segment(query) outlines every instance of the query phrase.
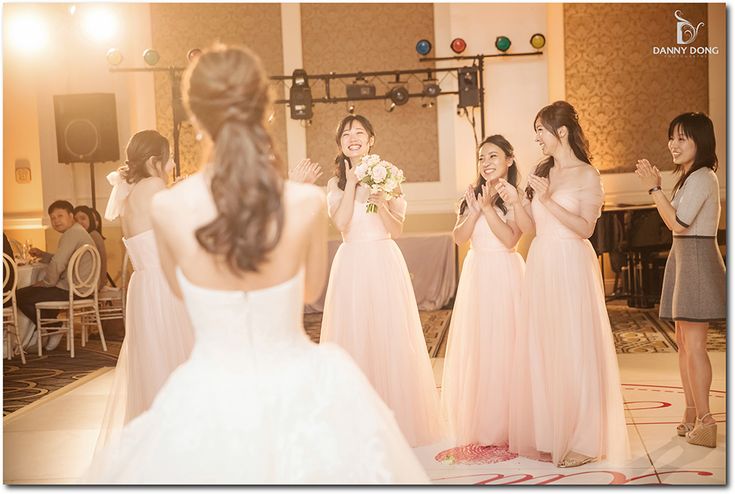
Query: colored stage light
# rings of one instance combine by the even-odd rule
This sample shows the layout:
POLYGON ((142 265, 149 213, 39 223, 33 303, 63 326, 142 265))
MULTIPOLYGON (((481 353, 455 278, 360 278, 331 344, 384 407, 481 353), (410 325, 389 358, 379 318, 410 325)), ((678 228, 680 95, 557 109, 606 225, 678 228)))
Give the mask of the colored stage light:
POLYGON ((417 42, 416 46, 416 50, 419 55, 424 56, 428 55, 431 52, 432 46, 431 42, 425 39, 422 39, 417 42))
POLYGON ((123 56, 119 49, 112 48, 107 51, 106 58, 109 65, 115 66, 119 65, 123 60, 123 56))
POLYGON ((538 50, 542 49, 545 46, 546 40, 544 35, 539 33, 535 33, 530 39, 530 43, 532 47, 538 50))
POLYGON ((506 52, 510 47, 511 46, 511 42, 509 38, 505 36, 498 36, 495 42, 495 46, 498 50, 502 52, 506 52))
POLYGON ((198 48, 192 48, 194 49, 190 49, 187 53, 187 59, 189 62, 193 62, 197 57, 201 55, 202 51, 198 48))
POLYGON ((143 58, 146 63, 151 66, 155 66, 160 60, 160 54, 156 50, 152 49, 146 49, 143 54, 143 58))
POLYGON ((466 49, 467 45, 465 41, 461 38, 456 38, 451 42, 450 47, 456 54, 460 54, 466 49))

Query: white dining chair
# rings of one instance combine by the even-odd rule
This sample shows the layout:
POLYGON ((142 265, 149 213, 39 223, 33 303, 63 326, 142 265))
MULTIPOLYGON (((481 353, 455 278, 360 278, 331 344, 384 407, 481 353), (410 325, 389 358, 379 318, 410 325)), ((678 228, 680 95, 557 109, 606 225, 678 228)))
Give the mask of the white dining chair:
POLYGON ((83 245, 72 254, 67 269, 67 274, 69 285, 69 299, 65 301, 52 301, 36 303, 36 310, 38 325, 37 347, 39 356, 42 356, 42 337, 57 334, 63 334, 67 336, 67 349, 73 359, 75 355, 74 342, 75 317, 79 315, 82 327, 82 346, 86 345, 87 325, 95 325, 99 333, 103 349, 107 351, 106 344, 99 314, 98 289, 99 274, 101 267, 100 255, 93 245, 83 245), (92 268, 89 273, 84 274, 80 272, 81 262, 84 256, 91 256, 91 264, 92 268), (56 316, 41 318, 41 310, 50 311, 56 316), (67 317, 60 317, 63 313, 67 317))
POLYGON ((3 307, 3 337, 6 344, 7 360, 12 359, 14 352, 13 345, 10 336, 11 332, 14 336, 19 350, 22 363, 26 363, 23 347, 20 337, 18 325, 18 312, 16 298, 16 290, 18 277, 17 266, 13 258, 7 254, 3 253, 3 305, 10 300, 11 304, 7 307, 3 307), (12 276, 12 283, 9 282, 12 276))

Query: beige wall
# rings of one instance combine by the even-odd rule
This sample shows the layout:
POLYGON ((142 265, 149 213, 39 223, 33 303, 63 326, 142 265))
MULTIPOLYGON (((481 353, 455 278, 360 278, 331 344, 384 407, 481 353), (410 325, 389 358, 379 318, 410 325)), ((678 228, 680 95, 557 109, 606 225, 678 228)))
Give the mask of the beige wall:
MULTIPOLYGON (((112 4, 123 26, 117 39, 101 44, 90 43, 75 32, 65 5, 46 4, 37 7, 62 27, 47 53, 34 57, 17 57, 4 43, 4 229, 26 227, 10 231, 11 237, 31 240, 36 245, 55 245, 55 232, 41 229, 42 222, 47 223, 45 208, 53 199, 64 198, 75 204, 90 204, 89 173, 87 165, 61 165, 57 163, 52 101, 53 94, 92 92, 114 92, 117 97, 120 145, 122 149, 133 131, 157 126, 164 132, 171 132, 166 83, 150 74, 110 74, 103 56, 110 45, 122 48, 126 67, 142 66, 141 52, 154 45, 163 57, 159 65, 181 63, 189 47, 208 45, 213 39, 254 45, 271 73, 288 73, 295 68, 341 70, 355 65, 354 59, 341 60, 338 42, 321 51, 315 43, 325 41, 316 22, 338 23, 340 13, 355 11, 354 7, 307 4, 221 4, 217 5, 137 4, 112 4), (24 157, 31 162, 33 181, 25 186, 14 181, 14 161, 24 157), (320 53, 330 53, 330 62, 319 59, 320 53)), ((565 41, 599 43, 606 32, 621 36, 617 28, 608 30, 603 20, 595 20, 599 37, 577 39, 588 21, 577 17, 573 33, 565 30, 565 4, 435 4, 371 5, 360 11, 359 16, 376 16, 375 12, 398 11, 412 13, 417 20, 409 35, 386 39, 396 46, 379 46, 390 54, 365 59, 365 69, 402 68, 417 65, 413 46, 418 35, 429 37, 434 45, 433 56, 452 56, 448 43, 455 37, 463 37, 469 45, 467 53, 494 53, 493 40, 501 32, 513 40, 512 52, 527 51, 529 35, 539 31, 548 37, 544 55, 538 57, 490 60, 485 68, 487 133, 502 133, 515 145, 518 164, 525 178, 541 157, 530 126, 538 109, 552 101, 567 97, 565 41)), ((454 209, 460 193, 476 177, 474 141, 468 123, 456 114, 456 96, 439 97, 436 108, 418 114, 430 138, 411 136, 412 121, 398 126, 410 133, 400 135, 400 141, 425 143, 428 174, 404 186, 409 205, 406 232, 450 230, 454 223, 454 209)), ((717 133, 722 195, 724 200, 726 163, 725 116, 725 10, 723 4, 711 4, 705 13, 707 43, 720 46, 720 54, 707 59, 707 105, 717 133)), ((283 156, 292 164, 314 151, 329 175, 334 152, 331 133, 338 117, 321 118, 324 107, 317 105, 317 119, 311 129, 286 119, 286 108, 278 107, 274 127, 283 156), (315 131, 324 125, 324 137, 318 137, 315 131)), ((612 173, 603 177, 608 202, 644 203, 650 200, 631 173, 612 173)), ((632 13, 655 7, 629 4, 614 18, 629 24, 620 28, 625 36, 633 37, 641 25, 632 13)), ((96 166, 98 209, 103 209, 110 190, 103 177, 119 163, 107 163, 96 166)), ((118 223, 104 223, 112 267, 120 264, 114 259, 120 248, 118 223)), ((184 130, 184 171, 191 171, 199 162, 190 130, 184 130)), ((398 109, 390 116, 380 108, 379 141, 391 136, 391 122, 403 121, 398 109)), ((605 19, 606 5, 572 6, 575 16, 605 19)), ((369 44, 361 45, 357 36, 344 45, 350 53, 375 50, 369 44)), ((585 108, 585 118, 597 121, 597 107, 585 108)), ((671 13, 663 12, 662 26, 673 29, 671 13)), ((4 23, 14 9, 25 8, 20 4, 7 4, 4 23)), ((610 65, 618 64, 615 51, 606 52, 610 65)), ((525 254, 530 239, 523 238, 518 249, 525 254)), ((452 76, 445 83, 450 90, 457 88, 452 76)), ((638 75, 623 65, 629 80, 638 75)), ((665 186, 669 188, 674 180, 666 176, 665 186)), ((610 46, 616 46, 620 40, 611 38, 610 46)), ((459 66, 447 61, 438 66, 459 66)), ((596 141, 606 138, 599 130, 596 141)), ((86 7, 79 3, 77 15, 86 7)), ((687 13, 692 20, 700 13, 687 13)), ((660 149, 664 142, 650 144, 660 149)), ((636 67, 646 71, 647 63, 636 67)))
MULTIPOLYGON (((205 49, 217 42, 228 44, 246 45, 259 55, 267 72, 271 74, 281 74, 283 70, 283 59, 280 5, 247 3, 209 4, 156 3, 151 5, 151 21, 152 43, 162 56, 158 66, 165 67, 172 66, 183 67, 187 65, 186 53, 193 48, 205 49)), ((168 74, 155 74, 156 124, 159 131, 172 139, 171 84, 168 74)), ((189 174, 195 172, 200 166, 202 159, 200 144, 195 138, 195 131, 189 123, 185 122, 182 127, 180 143, 180 161, 182 173, 189 174)), ((275 148, 284 160, 288 161, 286 139, 286 114, 284 106, 276 106, 272 128, 275 148)))
MULTIPOLYGON (((414 47, 417 40, 424 38, 433 39, 434 11, 432 4, 364 4, 357 8, 352 4, 302 4, 301 9, 301 27, 303 47, 303 65, 309 73, 376 71, 394 69, 431 69, 433 64, 419 62, 414 47), (370 29, 355 30, 355 26, 370 26, 370 29)), ((373 151, 403 169, 408 182, 434 182, 439 180, 439 170, 436 108, 422 108, 421 98, 412 98, 406 103, 387 114, 384 101, 356 102, 356 112, 365 116, 370 120, 376 132, 376 144, 373 151)), ((312 159, 323 164, 327 170, 321 180, 322 185, 332 176, 334 159, 337 153, 335 131, 338 123, 347 113, 346 104, 315 104, 313 121, 306 131, 308 154, 312 159)), ((415 77, 402 77, 410 93, 421 93, 426 73, 415 77)), ((354 82, 346 79, 332 82, 332 96, 346 97, 344 84, 354 82)), ((392 77, 382 77, 374 80, 378 94, 387 92, 392 77)), ((312 92, 315 98, 324 96, 324 83, 312 82, 312 92)))

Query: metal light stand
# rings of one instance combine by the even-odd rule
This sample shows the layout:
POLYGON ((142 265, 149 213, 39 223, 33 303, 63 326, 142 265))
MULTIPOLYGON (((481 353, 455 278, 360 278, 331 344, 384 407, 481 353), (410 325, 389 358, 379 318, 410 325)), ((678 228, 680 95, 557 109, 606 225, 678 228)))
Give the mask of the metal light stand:
MULTIPOLYGON (((487 55, 481 54, 470 56, 436 57, 423 57, 418 60, 421 62, 453 61, 473 60, 476 63, 472 64, 478 66, 479 78, 478 87, 480 95, 479 102, 481 122, 481 140, 485 139, 485 115, 484 92, 485 88, 484 81, 484 60, 487 58, 495 58, 521 56, 530 56, 543 54, 542 50, 534 52, 514 53, 504 54, 506 53, 487 55)), ((449 69, 434 69, 437 70, 457 70, 457 67, 449 69)))
POLYGON ((176 111, 177 103, 177 96, 180 100, 180 75, 186 68, 172 66, 167 68, 148 67, 136 68, 117 68, 111 67, 109 72, 168 72, 171 83, 171 88, 172 102, 171 106, 173 129, 173 158, 175 163, 174 176, 174 180, 178 179, 181 175, 179 155, 180 126, 183 120, 178 116, 176 111))

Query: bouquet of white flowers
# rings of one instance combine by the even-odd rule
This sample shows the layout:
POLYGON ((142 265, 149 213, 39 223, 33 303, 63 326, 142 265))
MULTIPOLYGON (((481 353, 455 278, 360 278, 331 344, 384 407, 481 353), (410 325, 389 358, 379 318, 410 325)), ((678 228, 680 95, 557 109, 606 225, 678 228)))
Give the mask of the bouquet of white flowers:
MULTIPOLYGON (((370 188, 372 193, 382 193, 387 201, 389 198, 400 196, 399 185, 405 181, 404 172, 391 163, 381 159, 378 155, 372 154, 364 156, 361 160, 360 163, 355 169, 355 174, 360 184, 364 184, 370 188)), ((377 212, 377 205, 373 204, 367 204, 367 212, 373 213, 377 212)))

